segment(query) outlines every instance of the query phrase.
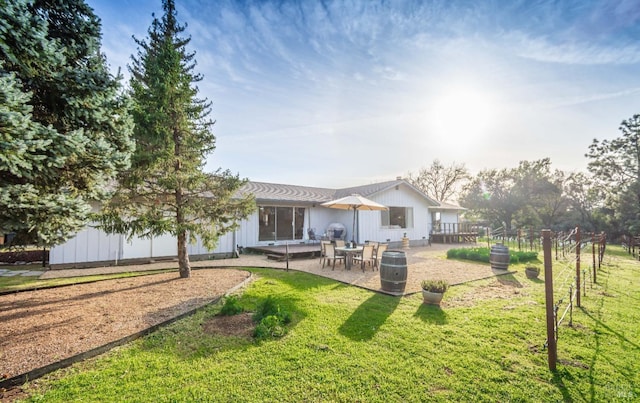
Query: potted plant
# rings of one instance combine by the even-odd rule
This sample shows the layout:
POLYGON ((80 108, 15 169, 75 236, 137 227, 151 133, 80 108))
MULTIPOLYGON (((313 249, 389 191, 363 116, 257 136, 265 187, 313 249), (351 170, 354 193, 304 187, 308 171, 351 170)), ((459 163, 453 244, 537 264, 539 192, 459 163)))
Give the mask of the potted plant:
POLYGON ((525 269, 525 273, 526 277, 530 279, 534 279, 538 277, 540 273, 540 268, 536 266, 526 266, 525 269))
POLYGON ((444 294, 450 285, 444 280, 423 280, 421 283, 423 299, 424 303, 427 304, 439 305, 442 299, 444 294))

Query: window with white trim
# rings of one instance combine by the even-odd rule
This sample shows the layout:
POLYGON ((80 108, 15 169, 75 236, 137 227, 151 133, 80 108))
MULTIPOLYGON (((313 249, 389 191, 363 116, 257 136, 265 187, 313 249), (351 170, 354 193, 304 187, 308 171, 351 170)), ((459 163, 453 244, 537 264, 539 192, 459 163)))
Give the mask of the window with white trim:
POLYGON ((392 228, 400 229, 413 228, 413 207, 389 207, 389 209, 385 211, 381 211, 381 225, 383 228, 387 228, 394 229, 392 228))

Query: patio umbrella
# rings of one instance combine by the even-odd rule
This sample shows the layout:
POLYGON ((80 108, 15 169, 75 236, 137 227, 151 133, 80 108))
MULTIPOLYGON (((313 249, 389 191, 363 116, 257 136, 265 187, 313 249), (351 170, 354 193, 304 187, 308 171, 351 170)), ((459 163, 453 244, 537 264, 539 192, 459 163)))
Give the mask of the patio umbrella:
POLYGON ((329 208, 348 210, 353 210, 353 220, 352 237, 355 242, 355 233, 356 211, 359 210, 389 210, 386 206, 382 205, 357 194, 352 194, 352 195, 331 201, 323 203, 320 205, 329 208))

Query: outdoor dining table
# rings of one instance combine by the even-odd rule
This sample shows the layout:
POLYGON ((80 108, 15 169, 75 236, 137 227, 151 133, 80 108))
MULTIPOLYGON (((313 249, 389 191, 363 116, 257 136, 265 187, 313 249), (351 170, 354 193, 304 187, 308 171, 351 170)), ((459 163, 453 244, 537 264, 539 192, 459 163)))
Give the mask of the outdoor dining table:
POLYGON ((336 247, 335 249, 336 253, 340 253, 345 255, 345 268, 346 270, 350 270, 352 265, 353 257, 355 255, 359 253, 362 253, 363 249, 363 246, 357 246, 353 248, 352 248, 345 246, 343 247, 336 247))

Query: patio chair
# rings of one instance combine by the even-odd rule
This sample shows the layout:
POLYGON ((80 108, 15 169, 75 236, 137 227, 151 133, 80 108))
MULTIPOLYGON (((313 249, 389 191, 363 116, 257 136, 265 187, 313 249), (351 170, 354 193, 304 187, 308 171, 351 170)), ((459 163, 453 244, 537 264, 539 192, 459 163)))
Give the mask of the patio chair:
POLYGON ((320 263, 322 263, 324 268, 324 262, 326 258, 326 245, 332 243, 329 241, 321 241, 320 243, 321 247, 320 258, 320 263))
POLYGON ((374 267, 374 245, 364 245, 361 253, 353 257, 354 261, 360 261, 361 267, 364 273, 366 264, 368 262, 370 266, 374 267))
POLYGON ((344 247, 346 245, 345 241, 340 239, 336 239, 335 242, 335 246, 338 247, 344 247))
POLYGON ((383 243, 377 245, 377 247, 374 254, 374 264, 375 268, 379 270, 379 263, 382 256, 382 253, 387 250, 388 245, 383 243))
MULTIPOLYGON (((336 260, 341 260, 344 264, 345 260, 345 256, 341 255, 336 255, 335 251, 335 247, 333 244, 329 243, 325 245, 325 262, 330 263, 332 259, 333 261, 332 271, 333 270, 335 269, 336 260)), ((324 262, 323 264, 323 269, 324 267, 324 262)))
POLYGON ((315 232, 315 228, 309 228, 308 231, 308 237, 309 241, 316 242, 320 240, 316 235, 315 232))

